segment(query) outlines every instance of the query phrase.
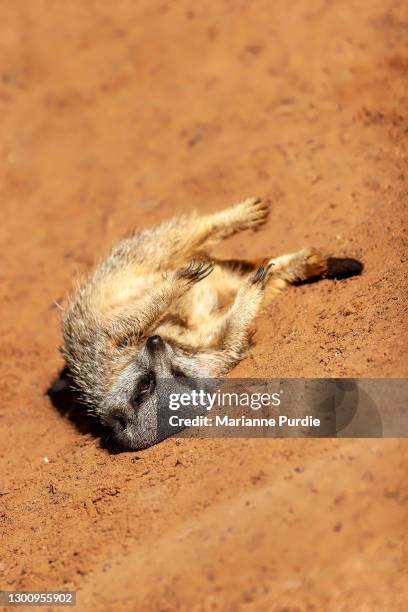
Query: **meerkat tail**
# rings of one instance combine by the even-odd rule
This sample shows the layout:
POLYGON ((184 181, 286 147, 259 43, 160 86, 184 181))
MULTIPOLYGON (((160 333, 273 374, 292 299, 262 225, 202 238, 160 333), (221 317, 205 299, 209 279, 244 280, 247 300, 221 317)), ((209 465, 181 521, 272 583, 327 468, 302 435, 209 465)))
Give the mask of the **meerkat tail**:
POLYGON ((289 283, 295 283, 321 277, 340 279, 355 275, 360 274, 362 270, 362 265, 359 261, 349 258, 341 258, 325 257, 318 250, 311 248, 307 248, 297 252, 284 255, 268 260, 267 263, 271 265, 271 273, 272 277, 282 279, 289 283))
POLYGON ((326 261, 327 267, 327 271, 325 277, 332 279, 340 279, 347 278, 351 276, 355 276, 360 274, 363 270, 363 264, 359 261, 355 259, 351 258, 343 258, 329 257, 326 261))

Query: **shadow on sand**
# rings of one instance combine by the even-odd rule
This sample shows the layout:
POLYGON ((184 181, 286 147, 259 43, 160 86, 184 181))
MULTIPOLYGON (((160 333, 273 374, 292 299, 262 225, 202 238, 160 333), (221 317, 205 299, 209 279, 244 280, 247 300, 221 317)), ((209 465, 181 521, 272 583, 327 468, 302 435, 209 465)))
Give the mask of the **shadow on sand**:
POLYGON ((62 417, 70 421, 79 432, 84 435, 88 435, 100 441, 100 446, 112 454, 116 454, 123 451, 111 439, 111 430, 105 426, 97 419, 88 414, 86 405, 81 400, 79 394, 66 366, 52 383, 45 394, 50 400, 52 404, 62 417))

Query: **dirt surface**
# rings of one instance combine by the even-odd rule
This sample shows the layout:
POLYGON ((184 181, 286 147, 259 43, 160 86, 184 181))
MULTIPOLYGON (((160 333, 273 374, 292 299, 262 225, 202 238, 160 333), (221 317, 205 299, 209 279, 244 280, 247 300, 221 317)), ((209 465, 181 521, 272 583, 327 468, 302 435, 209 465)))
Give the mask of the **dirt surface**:
POLYGON ((274 204, 270 221, 262 233, 243 235, 222 246, 219 253, 237 256, 273 255, 311 245, 333 255, 358 257, 366 267, 361 277, 294 288, 275 301, 260 318, 256 347, 234 374, 245 376, 336 376, 405 377, 408 372, 407 331, 407 247, 408 17, 405 2, 341 0, 174 2, 16 0, 0 2, 0 184, 1 198, 0 259, 1 301, 0 324, 0 522, 1 526, 0 583, 1 589, 77 589, 78 610, 154 610, 405 611, 408 598, 406 533, 408 489, 406 471, 408 448, 404 440, 170 440, 141 453, 109 454, 92 435, 81 432, 43 395, 61 368, 58 307, 76 276, 87 272, 111 244, 129 229, 145 227, 180 211, 213 211, 250 195, 269 196, 274 204))

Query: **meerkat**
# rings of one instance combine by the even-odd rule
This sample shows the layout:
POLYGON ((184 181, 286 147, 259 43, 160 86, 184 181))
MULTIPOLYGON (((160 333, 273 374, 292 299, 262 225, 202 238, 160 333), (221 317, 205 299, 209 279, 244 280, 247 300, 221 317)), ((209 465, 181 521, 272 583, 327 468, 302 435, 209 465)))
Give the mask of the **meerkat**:
POLYGON ((223 260, 208 256, 208 249, 218 242, 245 230, 258 230, 266 223, 271 208, 268 202, 258 198, 249 199, 213 214, 201 216, 194 213, 176 218, 135 234, 117 244, 84 284, 74 291, 63 311, 63 353, 71 376, 89 410, 111 429, 117 443, 124 448, 141 449, 157 442, 156 390, 159 379, 207 378, 225 376, 247 353, 250 346, 254 320, 260 308, 290 284, 325 275, 351 275, 361 272, 361 264, 355 260, 328 258, 311 248, 273 258, 269 257, 256 261, 223 260))

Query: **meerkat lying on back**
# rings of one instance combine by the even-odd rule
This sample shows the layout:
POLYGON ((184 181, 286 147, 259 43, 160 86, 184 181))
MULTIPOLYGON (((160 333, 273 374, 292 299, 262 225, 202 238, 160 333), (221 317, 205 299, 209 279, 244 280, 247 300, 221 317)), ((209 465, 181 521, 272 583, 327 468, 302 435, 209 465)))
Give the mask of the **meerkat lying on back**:
POLYGON ((125 448, 139 449, 157 442, 154 425, 157 380, 161 378, 204 378, 224 375, 245 356, 249 347, 253 322, 262 305, 272 298, 288 284, 324 275, 360 273, 361 265, 356 260, 325 258, 312 248, 272 259, 267 257, 264 262, 209 259, 206 248, 241 231, 258 229, 268 220, 269 204, 259 199, 251 198, 217 213, 204 216, 193 214, 176 218, 120 242, 97 268, 88 281, 74 292, 63 314, 63 352, 71 375, 90 409, 113 430, 116 441, 125 448))

